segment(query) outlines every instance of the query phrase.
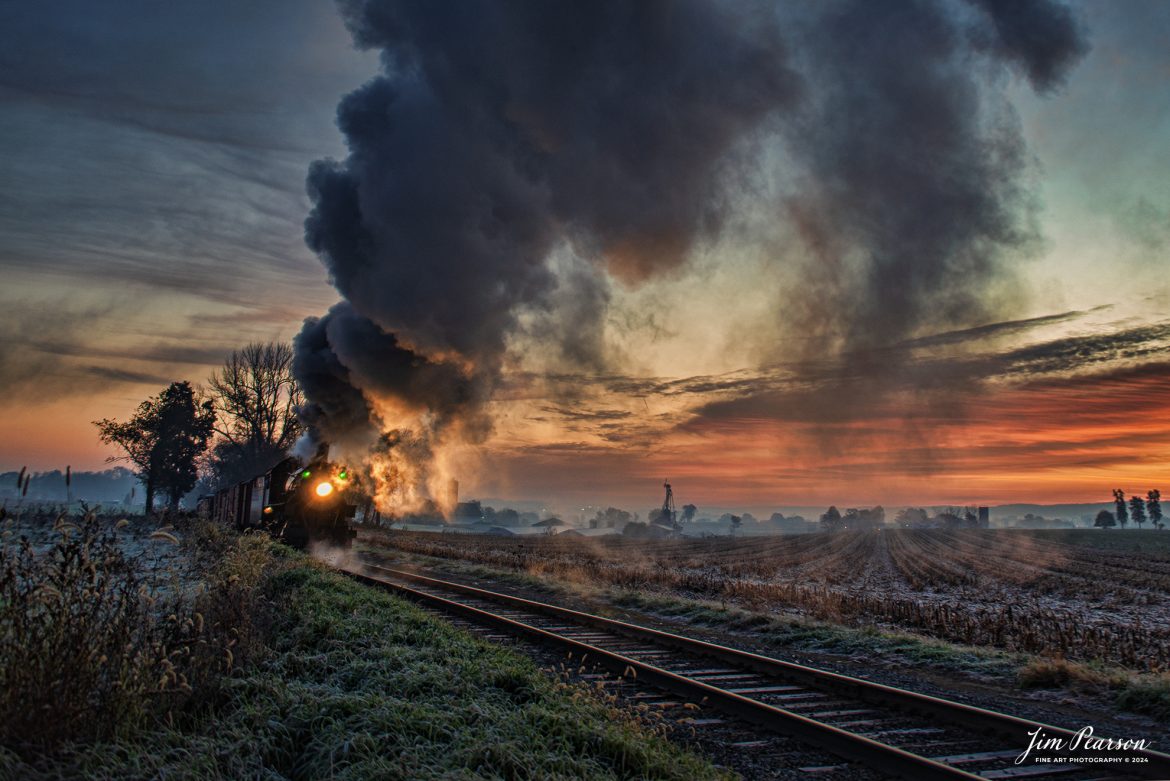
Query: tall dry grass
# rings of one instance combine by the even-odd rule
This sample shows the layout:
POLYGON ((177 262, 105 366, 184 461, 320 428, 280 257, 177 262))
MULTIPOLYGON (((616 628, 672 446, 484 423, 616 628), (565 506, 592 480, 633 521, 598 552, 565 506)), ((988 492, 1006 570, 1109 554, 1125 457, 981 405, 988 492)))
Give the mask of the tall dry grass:
MULTIPOLYGON (((141 554, 127 554, 125 520, 114 524, 90 511, 78 518, 56 517, 55 538, 48 546, 37 546, 8 527, 0 544, 0 744, 28 755, 71 741, 99 740, 120 735, 152 719, 172 721, 194 702, 214 692, 216 682, 258 646, 263 622, 257 621, 256 584, 269 554, 263 540, 240 540, 227 547, 200 587, 195 588, 176 571, 150 573, 141 554)), ((166 531, 153 533, 151 544, 174 545, 179 539, 166 531)))

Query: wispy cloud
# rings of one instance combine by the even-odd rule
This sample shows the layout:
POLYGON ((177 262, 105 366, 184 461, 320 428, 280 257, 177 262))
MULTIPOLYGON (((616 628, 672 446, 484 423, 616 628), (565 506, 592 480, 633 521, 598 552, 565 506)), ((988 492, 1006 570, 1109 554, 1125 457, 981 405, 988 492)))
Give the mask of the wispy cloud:
POLYGON ((86 366, 81 369, 84 373, 100 379, 119 383, 142 384, 150 384, 165 387, 173 380, 163 376, 112 367, 94 366, 86 366))
MULTIPOLYGON (((574 405, 538 404, 542 426, 587 440, 521 445, 499 444, 500 468, 538 495, 534 475, 569 493, 579 489, 555 473, 563 467, 588 484, 607 471, 647 480, 660 473, 678 477, 692 491, 727 501, 768 491, 793 501, 809 499, 944 502, 963 495, 974 500, 1095 495, 1114 482, 1126 486, 1170 455, 1170 321, 1062 336, 1058 329, 1089 330, 1083 325, 1103 307, 990 325, 898 347, 904 374, 861 403, 868 376, 832 362, 773 365, 764 369, 675 379, 617 376, 554 376, 551 382, 571 384, 578 390, 574 405)), ((529 377, 529 393, 541 385, 529 377)))
POLYGON ((1012 336, 1041 327, 1074 321, 1086 315, 1110 310, 1114 305, 1103 305, 1087 310, 1073 310, 1061 313, 1037 317, 992 323, 970 328, 948 331, 901 342, 898 347, 908 348, 917 347, 933 347, 964 343, 994 337, 1012 336))

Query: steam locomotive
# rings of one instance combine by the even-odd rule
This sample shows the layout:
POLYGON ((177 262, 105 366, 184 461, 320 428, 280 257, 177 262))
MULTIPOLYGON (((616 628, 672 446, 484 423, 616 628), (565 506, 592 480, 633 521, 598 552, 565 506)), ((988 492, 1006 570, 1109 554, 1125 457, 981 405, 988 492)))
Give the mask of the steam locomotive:
POLYGON ((306 465, 291 457, 283 460, 267 472, 201 499, 198 510, 212 519, 240 530, 262 529, 295 548, 306 549, 313 543, 324 543, 334 546, 349 547, 356 533, 350 527, 349 520, 356 514, 356 506, 346 501, 354 491, 352 474, 345 467, 332 464, 323 458, 315 458, 306 465))

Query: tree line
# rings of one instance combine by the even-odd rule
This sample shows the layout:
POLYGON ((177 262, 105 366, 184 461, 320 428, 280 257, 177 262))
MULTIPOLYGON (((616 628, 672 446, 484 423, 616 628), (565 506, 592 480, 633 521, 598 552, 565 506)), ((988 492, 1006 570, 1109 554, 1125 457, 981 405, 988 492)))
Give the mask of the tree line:
POLYGON ((199 388, 186 381, 174 382, 155 396, 144 400, 128 420, 103 419, 95 422, 101 442, 118 447, 122 453, 106 460, 128 462, 145 488, 146 513, 152 512, 156 497, 163 496, 172 509, 199 484, 207 493, 265 472, 281 460, 302 431, 296 413, 302 397, 292 372, 292 346, 281 343, 252 343, 232 352, 210 377, 206 388, 199 388))
POLYGON ((1133 495, 1127 501, 1123 489, 1114 489, 1113 494, 1115 512, 1103 509, 1097 515, 1093 525, 1098 528, 1112 528, 1118 526, 1124 528, 1131 520, 1140 528, 1148 521, 1157 529, 1164 529, 1163 515, 1160 503, 1160 490, 1154 489, 1148 491, 1145 499, 1138 495, 1133 495))

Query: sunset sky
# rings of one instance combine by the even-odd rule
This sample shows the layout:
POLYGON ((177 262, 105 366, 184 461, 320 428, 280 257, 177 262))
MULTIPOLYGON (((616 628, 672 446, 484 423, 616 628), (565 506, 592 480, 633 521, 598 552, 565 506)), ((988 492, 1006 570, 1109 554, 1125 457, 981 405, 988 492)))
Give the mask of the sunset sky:
MULTIPOLYGON (((1108 501, 1110 489, 1170 488, 1170 170, 1170 4, 1158 0, 1069 4, 1085 43, 1058 79, 984 62, 955 89, 977 89, 974 138, 989 155, 1008 154, 1014 170, 999 196, 1015 221, 991 262, 970 255, 986 245, 975 240, 955 251, 970 281, 953 282, 954 261, 934 275, 913 275, 909 293, 858 254, 867 221, 846 214, 855 177, 835 177, 848 152, 904 143, 866 102, 878 91, 838 62, 835 45, 853 51, 848 2, 836 20, 783 17, 776 26, 786 66, 758 84, 784 106, 775 120, 755 93, 714 120, 674 104, 602 102, 606 124, 592 131, 573 102, 594 94, 553 82, 557 110, 542 102, 547 84, 518 83, 490 41, 517 34, 505 14, 444 21, 437 33, 416 18, 419 69, 436 68, 428 54, 472 34, 500 75, 458 83, 471 92, 504 84, 520 94, 500 112, 538 148, 548 219, 527 226, 523 247, 554 246, 541 261, 556 290, 508 311, 497 353, 470 334, 452 334, 441 312, 376 274, 348 279, 332 234, 321 239, 331 270, 305 242, 305 221, 316 203, 305 183, 314 160, 346 158, 347 139, 336 123, 339 102, 385 68, 393 82, 392 42, 375 39, 378 2, 349 2, 346 22, 333 4, 308 0, 249 2, 0 2, 0 469, 105 468, 92 420, 129 415, 138 402, 177 379, 201 383, 230 350, 253 340, 289 340, 346 295, 358 312, 431 361, 491 369, 488 435, 443 449, 441 470, 460 479, 463 495, 649 507, 667 476, 682 501, 730 507, 1108 501), (556 188, 607 166, 602 154, 625 122, 636 138, 642 122, 658 122, 650 137, 720 143, 717 196, 674 166, 653 166, 644 182, 657 213, 642 222, 626 221, 627 183, 596 175, 570 194, 556 188), (861 117, 865 146, 843 130, 861 117), (354 49, 354 30, 365 30, 364 50, 354 49), (600 208, 613 191, 615 216, 600 208)), ((411 132, 391 123, 399 140, 371 166, 420 166, 451 152, 411 146, 411 132)), ((460 283, 492 288, 493 278, 452 266, 440 279, 461 307, 460 283)), ((475 167, 474 151, 459 143, 451 168, 432 172, 438 190, 475 167)), ((939 3, 956 30, 981 29, 976 2, 939 3)), ((695 69, 700 85, 741 84, 732 65, 720 62, 695 69)), ((937 68, 976 61, 995 45, 972 33, 972 42, 937 68)), ((353 148, 383 151, 352 114, 344 123, 353 148)), ((895 176, 871 186, 892 203, 906 196, 895 176)), ((403 118, 412 96, 406 89, 386 103, 403 118)), ((401 211, 370 216, 366 219, 392 228, 401 211)), ((928 139, 936 117, 926 107, 920 121, 928 139)), ((735 16, 728 30, 760 29, 735 16)), ((394 231, 396 246, 423 246, 394 231)), ((442 196, 418 187, 424 205, 442 196)), ((658 62, 637 72, 653 81, 658 62)), ((449 84, 432 95, 461 95, 449 84)), ((671 73, 692 73, 672 59, 671 73)))

